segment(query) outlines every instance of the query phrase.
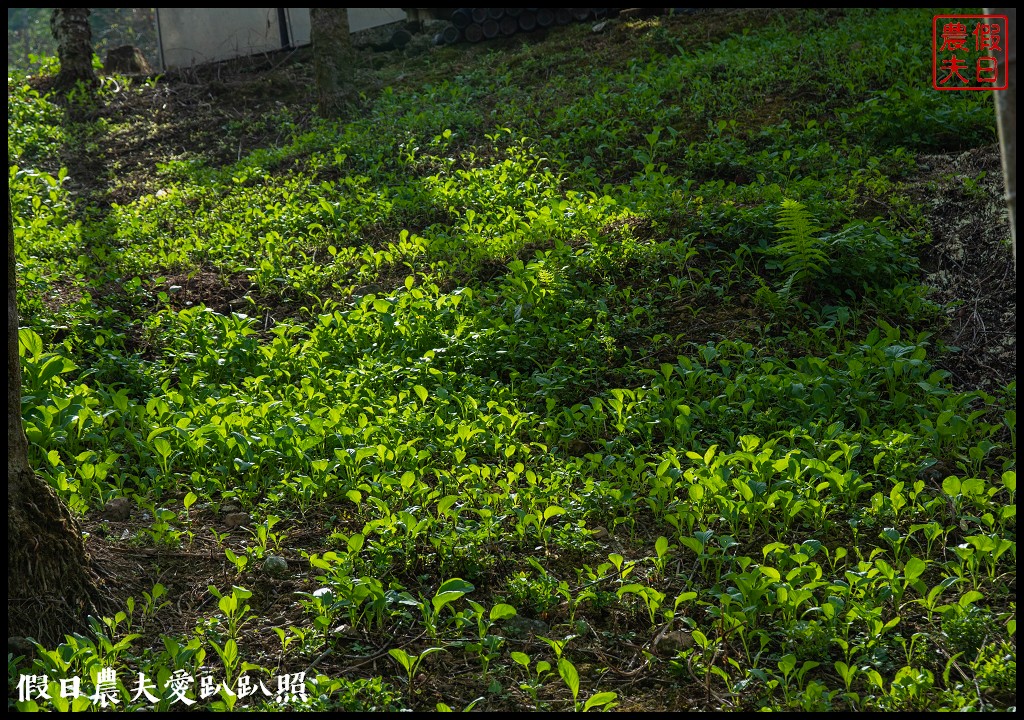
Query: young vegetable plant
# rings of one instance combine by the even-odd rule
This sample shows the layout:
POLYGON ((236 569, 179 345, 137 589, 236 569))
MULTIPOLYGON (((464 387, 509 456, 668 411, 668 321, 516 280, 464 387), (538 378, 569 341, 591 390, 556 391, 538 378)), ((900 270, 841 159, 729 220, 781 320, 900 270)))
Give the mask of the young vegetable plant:
POLYGON ((404 650, 399 648, 395 648, 388 650, 389 654, 407 673, 409 697, 412 698, 413 686, 417 671, 424 660, 431 655, 440 652, 444 652, 446 649, 439 647, 431 647, 426 649, 420 655, 411 655, 404 650))
POLYGON ((252 596, 252 592, 240 586, 232 586, 231 595, 222 594, 214 585, 209 585, 208 589, 218 600, 218 606, 223 613, 227 622, 228 638, 238 640, 242 626, 252 619, 250 606, 243 602, 252 596))
POLYGON ((169 601, 160 602, 160 598, 164 597, 167 593, 167 589, 162 584, 158 583, 153 586, 151 593, 143 590, 142 617, 143 623, 150 621, 160 609, 170 604, 169 601))
POLYGON ((517 615, 516 610, 511 605, 500 603, 492 607, 489 614, 481 604, 469 600, 471 609, 464 612, 463 616, 468 616, 471 621, 475 620, 477 628, 477 640, 466 647, 469 651, 477 653, 481 663, 483 676, 486 678, 491 662, 499 657, 499 650, 504 643, 504 637, 490 634, 491 629, 495 622, 517 615))
POLYGON ((441 612, 444 608, 465 595, 475 590, 475 586, 460 578, 453 578, 443 582, 432 599, 428 602, 422 596, 419 604, 425 627, 429 636, 436 639, 440 631, 440 622, 441 612))
POLYGON ((660 536, 655 543, 656 558, 653 561, 659 576, 663 576, 664 574, 669 552, 671 547, 666 536, 660 536))
POLYGON ((547 679, 553 674, 551 663, 545 660, 541 660, 536 663, 531 671, 531 658, 523 652, 513 651, 509 657, 525 671, 525 680, 519 684, 519 688, 528 694, 536 706, 539 702, 538 694, 547 679))
POLYGON ((796 668, 797 662, 797 657, 791 653, 784 656, 778 663, 778 667, 783 675, 782 685, 786 706, 790 706, 793 701, 791 694, 793 681, 795 681, 800 691, 804 689, 804 678, 809 671, 820 665, 820 663, 815 661, 805 661, 799 669, 796 668))
POLYGON ((615 706, 615 702, 618 693, 613 692, 597 692, 584 702, 579 701, 580 682, 578 672, 575 667, 568 659, 561 657, 558 661, 558 673, 572 694, 574 711, 584 712, 593 708, 599 708, 610 709, 615 706))

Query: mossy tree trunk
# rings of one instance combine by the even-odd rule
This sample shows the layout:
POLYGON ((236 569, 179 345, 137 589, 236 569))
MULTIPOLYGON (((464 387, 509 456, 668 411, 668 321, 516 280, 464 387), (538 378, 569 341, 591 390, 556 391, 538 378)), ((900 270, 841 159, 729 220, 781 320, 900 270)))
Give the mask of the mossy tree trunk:
POLYGON ((354 101, 354 74, 355 52, 352 44, 347 8, 311 8, 310 13, 314 71, 319 110, 322 117, 331 118, 343 116, 354 101))
POLYGON ((79 528, 68 510, 51 487, 32 471, 28 458, 28 441, 24 431, 21 413, 21 382, 13 225, 10 192, 8 198, 8 564, 8 635, 34 638, 45 645, 52 646, 58 643, 66 632, 83 630, 87 613, 95 613, 101 601, 95 585, 79 528))
POLYGON ((93 53, 91 31, 88 19, 91 10, 84 8, 55 8, 51 16, 51 31, 57 43, 60 69, 57 79, 58 86, 66 90, 72 89, 80 81, 91 87, 98 85, 98 80, 93 70, 92 63, 93 53))

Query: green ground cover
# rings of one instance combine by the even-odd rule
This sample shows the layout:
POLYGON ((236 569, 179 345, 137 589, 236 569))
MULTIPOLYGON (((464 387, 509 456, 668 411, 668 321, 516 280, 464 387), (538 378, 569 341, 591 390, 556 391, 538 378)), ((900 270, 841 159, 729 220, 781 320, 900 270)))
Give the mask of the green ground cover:
MULTIPOLYGON (((84 522, 93 556, 110 562, 122 610, 60 646, 9 659, 9 687, 25 672, 93 683, 101 666, 117 669, 123 709, 153 705, 131 697, 140 671, 161 687, 175 671, 227 684, 305 672, 309 700, 285 704, 316 709, 624 709, 983 710, 1015 706, 1015 380, 964 388, 947 370, 949 306, 930 295, 922 263, 933 240, 928 204, 912 191, 924 153, 956 153, 996 142, 991 96, 931 90, 931 12, 711 13, 615 24, 601 35, 582 25, 535 41, 442 50, 365 70, 361 112, 345 123, 314 120, 304 99, 224 124, 152 162, 137 192, 116 192, 122 169, 115 157, 85 180, 67 159, 104 152, 147 121, 102 113, 73 127, 36 83, 9 77, 9 163, 18 260, 24 415, 34 465, 84 522), (119 496, 132 500, 129 521, 111 520, 103 511, 119 496)), ((178 80, 106 82, 107 100, 151 105, 178 80)), ((223 691, 200 702, 226 709, 254 704, 223 691)))

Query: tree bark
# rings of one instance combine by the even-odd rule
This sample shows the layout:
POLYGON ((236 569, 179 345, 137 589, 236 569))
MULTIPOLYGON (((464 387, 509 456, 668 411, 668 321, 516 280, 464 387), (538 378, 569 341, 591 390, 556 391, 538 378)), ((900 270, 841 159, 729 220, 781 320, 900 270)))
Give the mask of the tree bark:
POLYGON ((24 431, 21 412, 21 380, 18 332, 19 328, 12 210, 9 191, 8 196, 8 569, 8 635, 30 637, 47 646, 55 646, 67 632, 84 630, 86 616, 97 612, 103 603, 97 591, 79 528, 68 510, 51 487, 32 471, 28 459, 28 441, 24 431))
POLYGON ((91 31, 88 19, 91 10, 85 8, 55 8, 51 16, 51 31, 57 42, 60 68, 57 78, 57 86, 66 90, 74 88, 78 82, 83 82, 90 88, 98 85, 98 80, 92 68, 92 57, 93 53, 91 31))
POLYGON ((315 82, 318 97, 319 113, 323 118, 342 117, 354 100, 354 72, 355 52, 352 44, 347 9, 343 8, 311 8, 310 13, 315 82))
MULTIPOLYGON (((1016 57, 1016 8, 985 8, 985 14, 1007 15, 1008 27, 1004 37, 1006 42, 1008 79, 1008 89, 994 91, 998 129, 1011 234, 1015 268, 1015 175, 1016 161, 1015 157, 1016 143, 1015 139, 1016 113, 1015 87, 1016 83, 1015 61, 1016 57)), ((1000 77, 1004 68, 1000 67, 1000 77)))

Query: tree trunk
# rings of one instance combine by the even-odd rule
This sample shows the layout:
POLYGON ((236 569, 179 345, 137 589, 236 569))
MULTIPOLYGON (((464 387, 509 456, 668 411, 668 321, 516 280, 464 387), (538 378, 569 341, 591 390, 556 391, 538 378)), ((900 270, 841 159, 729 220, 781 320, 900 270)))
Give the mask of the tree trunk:
MULTIPOLYGON (((1016 163, 1015 156, 1016 144, 1015 140, 1016 114, 1015 87, 1016 83, 1015 70, 1016 44, 1016 8, 985 8, 984 12, 988 14, 1007 15, 1008 27, 1004 37, 1007 47, 1008 89, 994 91, 999 136, 1005 187, 1007 201, 1015 268, 1015 173, 1016 163)), ((1000 77, 1004 68, 1000 67, 1000 77)))
POLYGON ((351 39, 347 8, 310 8, 310 17, 315 79, 320 115, 326 118, 342 116, 354 100, 354 68, 355 54, 351 39))
POLYGON ((91 30, 88 20, 90 10, 86 8, 54 8, 51 18, 51 31, 57 42, 60 70, 57 79, 57 86, 68 91, 81 81, 91 88, 99 84, 93 69, 92 64, 93 51, 92 46, 91 30))
POLYGON ((28 442, 23 428, 21 412, 21 380, 18 333, 19 327, 15 284, 16 266, 14 250, 13 219, 9 192, 8 200, 8 496, 8 637, 31 637, 47 646, 55 646, 67 632, 84 630, 86 617, 102 604, 94 583, 79 528, 52 488, 33 472, 28 461, 28 442))

